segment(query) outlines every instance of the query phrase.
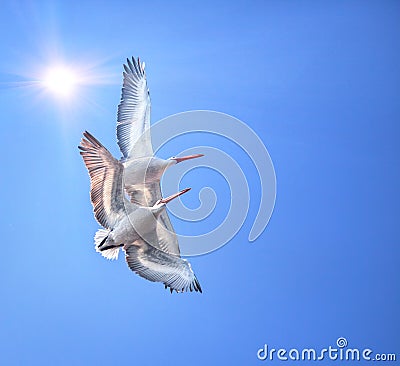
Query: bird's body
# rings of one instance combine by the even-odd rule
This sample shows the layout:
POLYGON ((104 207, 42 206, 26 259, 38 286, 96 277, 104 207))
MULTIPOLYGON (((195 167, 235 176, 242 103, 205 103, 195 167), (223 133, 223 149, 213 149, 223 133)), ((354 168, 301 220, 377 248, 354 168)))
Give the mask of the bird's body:
MULTIPOLYGON (((151 233, 156 230, 158 224, 157 217, 165 207, 161 205, 156 205, 149 207, 136 205, 129 202, 126 205, 126 213, 121 212, 121 213, 113 226, 109 229, 109 233, 103 242, 99 244, 97 248, 100 252, 104 252, 108 248, 114 248, 125 247, 141 238, 149 238, 151 233)), ((155 243, 150 243, 155 245, 155 243)))
POLYGON ((175 164, 174 160, 166 160, 155 157, 142 157, 135 159, 131 159, 123 161, 124 173, 124 183, 125 187, 147 183, 152 183, 160 181, 161 178, 166 169, 175 164))
POLYGON ((171 160, 165 160, 155 157, 143 157, 135 159, 130 159, 123 162, 124 171, 123 174, 124 175, 123 180, 125 189, 133 202, 143 205, 152 206, 159 197, 158 192, 155 194, 154 190, 157 190, 160 180, 166 169, 175 163, 171 160))

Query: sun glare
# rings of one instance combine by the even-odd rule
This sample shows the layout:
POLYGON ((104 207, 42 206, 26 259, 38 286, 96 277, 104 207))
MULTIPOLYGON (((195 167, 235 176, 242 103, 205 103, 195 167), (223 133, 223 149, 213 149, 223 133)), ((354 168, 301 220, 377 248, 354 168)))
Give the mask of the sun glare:
POLYGON ((74 91, 76 87, 78 82, 77 75, 71 70, 66 67, 62 66, 58 66, 49 69, 45 76, 43 80, 43 84, 46 89, 57 96, 65 98, 71 96, 74 91))

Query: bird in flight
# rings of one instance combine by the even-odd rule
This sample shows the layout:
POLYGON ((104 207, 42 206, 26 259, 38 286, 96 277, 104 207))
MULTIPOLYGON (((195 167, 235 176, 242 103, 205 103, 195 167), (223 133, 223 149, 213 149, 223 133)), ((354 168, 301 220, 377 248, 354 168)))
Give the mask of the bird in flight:
POLYGON ((123 81, 121 100, 118 106, 117 121, 117 142, 123 156, 121 160, 124 168, 124 185, 127 192, 135 202, 144 205, 153 205, 155 201, 159 199, 161 194, 160 187, 160 180, 165 170, 174 165, 184 161, 205 156, 202 154, 197 154, 180 157, 173 156, 165 160, 154 156, 153 148, 151 140, 150 127, 150 111, 151 107, 150 96, 145 71, 145 64, 140 62, 139 57, 136 61, 133 57, 132 60, 127 59, 127 64, 124 64, 123 81))
POLYGON ((124 65, 125 70, 121 101, 118 107, 117 141, 124 158, 116 160, 107 149, 94 137, 86 131, 79 147, 81 155, 88 170, 91 182, 90 196, 96 220, 104 227, 95 234, 95 249, 108 259, 117 259, 121 247, 125 252, 128 266, 140 276, 154 282, 161 282, 172 291, 181 292, 194 290, 202 292, 200 284, 193 272, 189 262, 181 258, 177 237, 165 208, 166 203, 188 191, 187 189, 167 198, 162 198, 160 184, 161 176, 167 168, 182 161, 204 156, 200 154, 181 157, 174 157, 164 160, 153 156, 150 131, 150 99, 143 64, 133 58, 124 65))
POLYGON ((111 154, 99 141, 89 134, 85 133, 79 148, 91 180, 91 200, 93 205, 95 218, 104 228, 99 230, 95 236, 95 249, 109 259, 117 259, 121 246, 126 254, 126 260, 129 268, 142 277, 154 282, 163 282, 165 286, 178 292, 190 290, 201 291, 201 287, 191 268, 190 262, 179 257, 179 247, 176 234, 168 230, 160 223, 159 218, 162 212, 165 212, 165 206, 168 202, 189 190, 185 189, 167 198, 161 198, 151 207, 137 205, 127 200, 122 186, 123 170, 122 163, 114 158, 111 154))

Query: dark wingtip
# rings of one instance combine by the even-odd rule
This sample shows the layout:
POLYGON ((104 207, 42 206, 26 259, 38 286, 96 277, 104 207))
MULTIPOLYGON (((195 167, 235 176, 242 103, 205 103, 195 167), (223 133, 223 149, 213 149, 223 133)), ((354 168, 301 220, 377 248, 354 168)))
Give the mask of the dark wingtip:
POLYGON ((93 135, 86 130, 83 132, 83 134, 84 136, 89 139, 89 138, 93 138, 93 135))
POLYGON ((197 288, 196 289, 201 293, 202 293, 202 289, 200 284, 197 278, 195 278, 195 284, 197 288))
POLYGON ((99 140, 92 135, 92 134, 87 131, 86 130, 83 134, 83 135, 88 141, 89 142, 93 145, 95 145, 99 148, 104 147, 99 140))
POLYGON ((129 71, 130 73, 134 71, 132 63, 130 59, 129 58, 127 59, 128 67, 130 71, 129 71))

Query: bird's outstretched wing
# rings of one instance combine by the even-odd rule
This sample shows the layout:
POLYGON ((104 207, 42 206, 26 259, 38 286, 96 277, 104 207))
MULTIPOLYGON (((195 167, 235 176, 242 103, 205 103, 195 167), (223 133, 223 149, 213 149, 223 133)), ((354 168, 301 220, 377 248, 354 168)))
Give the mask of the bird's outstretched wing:
MULTIPOLYGON (((157 229, 157 233, 159 240, 153 244, 156 247, 167 253, 174 255, 180 255, 179 243, 175 232, 171 222, 166 208, 165 207, 158 217, 157 229)), ((131 198, 131 202, 136 205, 152 207, 156 202, 162 198, 161 188, 159 182, 151 182, 126 188, 128 194, 131 198)))
POLYGON ((108 229, 112 229, 121 216, 126 214, 126 206, 132 204, 125 199, 123 185, 123 165, 111 155, 109 151, 95 138, 89 132, 85 131, 79 149, 89 173, 91 183, 90 196, 93 207, 94 215, 99 224, 108 229))
POLYGON ((150 133, 150 111, 151 107, 150 98, 144 67, 144 63, 141 63, 139 57, 136 61, 132 56, 132 61, 127 58, 127 65, 124 64, 123 81, 122 93, 117 115, 117 141, 124 158, 136 158, 149 156, 153 156, 153 151, 150 133))
POLYGON ((126 254, 126 261, 130 269, 140 276, 152 282, 162 282, 166 288, 169 287, 171 292, 174 290, 177 292, 196 291, 202 292, 200 284, 192 270, 189 262, 177 256, 169 254, 161 250, 157 249, 154 245, 150 245, 147 241, 157 240, 157 235, 155 232, 151 234, 151 238, 146 237, 146 240, 140 239, 129 245, 124 247, 126 254))

